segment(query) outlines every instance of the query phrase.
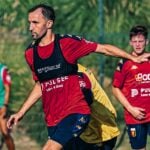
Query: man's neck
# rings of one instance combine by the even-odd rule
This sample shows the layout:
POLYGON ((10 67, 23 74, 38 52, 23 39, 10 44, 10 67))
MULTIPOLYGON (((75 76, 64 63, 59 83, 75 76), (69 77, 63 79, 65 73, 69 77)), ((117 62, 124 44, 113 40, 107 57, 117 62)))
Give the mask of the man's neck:
POLYGON ((132 54, 134 56, 139 56, 145 53, 145 51, 141 52, 143 53, 138 54, 133 51, 132 54))
POLYGON ((53 42, 55 38, 55 34, 51 32, 52 33, 47 33, 41 40, 39 44, 41 46, 45 46, 53 42))

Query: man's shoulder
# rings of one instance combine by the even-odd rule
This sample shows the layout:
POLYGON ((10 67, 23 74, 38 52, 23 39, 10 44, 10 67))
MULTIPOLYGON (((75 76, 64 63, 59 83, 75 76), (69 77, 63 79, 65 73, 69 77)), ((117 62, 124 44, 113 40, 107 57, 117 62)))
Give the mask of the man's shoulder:
POLYGON ((25 51, 28 51, 29 49, 33 49, 33 48, 35 45, 35 41, 34 41, 30 43, 29 43, 25 49, 25 51))
POLYGON ((59 34, 60 39, 67 39, 65 38, 70 39, 81 41, 82 39, 80 36, 68 34, 59 34))
POLYGON ((129 59, 125 59, 124 58, 120 59, 117 65, 116 71, 117 70, 118 71, 122 70, 122 68, 126 65, 131 62, 129 59))

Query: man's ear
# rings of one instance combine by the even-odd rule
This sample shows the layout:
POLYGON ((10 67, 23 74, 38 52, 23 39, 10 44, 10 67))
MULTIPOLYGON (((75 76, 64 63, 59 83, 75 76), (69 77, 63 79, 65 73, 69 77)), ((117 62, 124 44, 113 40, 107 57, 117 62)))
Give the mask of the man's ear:
POLYGON ((52 20, 48 20, 47 23, 47 28, 51 29, 53 25, 53 21, 52 20))
POLYGON ((131 47, 132 45, 132 41, 130 39, 129 44, 131 47))
POLYGON ((149 40, 147 38, 146 43, 147 46, 149 44, 149 40))

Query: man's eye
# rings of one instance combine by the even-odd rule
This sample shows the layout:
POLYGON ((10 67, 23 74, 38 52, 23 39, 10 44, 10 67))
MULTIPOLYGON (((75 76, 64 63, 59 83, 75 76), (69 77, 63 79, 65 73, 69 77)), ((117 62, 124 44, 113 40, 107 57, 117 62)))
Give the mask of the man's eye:
POLYGON ((33 21, 32 23, 37 24, 38 22, 37 21, 33 21))

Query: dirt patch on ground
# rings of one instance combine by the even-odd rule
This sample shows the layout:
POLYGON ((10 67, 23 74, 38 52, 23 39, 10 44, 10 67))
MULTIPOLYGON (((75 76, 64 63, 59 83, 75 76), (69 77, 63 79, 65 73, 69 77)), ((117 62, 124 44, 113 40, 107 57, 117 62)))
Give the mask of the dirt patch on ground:
MULTIPOLYGON (((11 134, 14 140, 15 145, 16 149, 17 150, 40 150, 42 149, 40 145, 38 145, 38 143, 25 134, 25 132, 20 130, 19 128, 15 127, 14 127, 11 134)), ((0 149, 1 150, 7 150, 5 143, 4 142, 2 149, 0 149)))

